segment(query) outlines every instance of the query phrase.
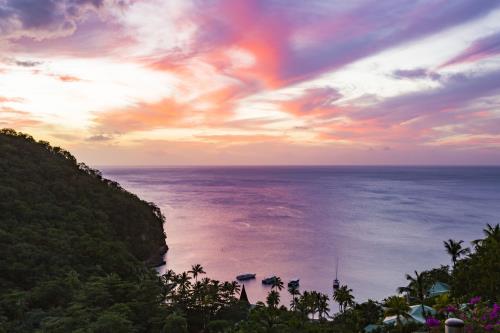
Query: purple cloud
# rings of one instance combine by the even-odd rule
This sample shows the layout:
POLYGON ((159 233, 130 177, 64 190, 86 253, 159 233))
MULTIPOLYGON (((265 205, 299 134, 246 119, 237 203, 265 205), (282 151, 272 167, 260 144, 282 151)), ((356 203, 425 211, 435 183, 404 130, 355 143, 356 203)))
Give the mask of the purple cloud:
POLYGON ((440 74, 434 72, 430 72, 426 69, 422 68, 416 68, 414 69, 400 69, 393 71, 392 76, 398 79, 425 79, 438 80, 442 77, 441 76, 440 74))
POLYGON ((108 5, 124 6, 124 1, 86 0, 6 0, 0 3, 0 39, 4 38, 9 39, 18 39, 23 37, 27 37, 39 40, 69 35, 74 32, 78 23, 82 20, 88 12, 100 10, 108 5))
MULTIPOLYGON (((406 42, 412 41, 479 18, 500 7, 500 2, 490 1, 479 2, 464 0, 449 1, 429 0, 414 2, 404 2, 397 0, 369 0, 341 5, 325 2, 314 2, 252 1, 227 1, 221 0, 200 6, 197 13, 192 15, 192 19, 200 28, 200 34, 191 46, 195 53, 208 53, 222 47, 235 46, 248 50, 256 56, 256 63, 250 72, 245 74, 245 80, 249 76, 275 86, 284 85, 305 80, 330 70, 334 70, 358 60, 406 42)), ((241 73, 236 73, 236 77, 242 77, 241 73)))
POLYGON ((488 36, 475 41, 467 48, 459 54, 440 66, 442 68, 447 66, 454 65, 467 62, 472 62, 477 61, 482 59, 500 54, 500 32, 496 33, 488 36))
POLYGON ((99 135, 94 135, 87 138, 86 137, 86 141, 97 142, 103 142, 112 140, 113 138, 112 136, 103 134, 97 134, 99 135))
POLYGON ((500 71, 495 71, 479 76, 469 76, 461 75, 457 77, 452 77, 447 80, 441 88, 417 92, 390 98, 374 106, 354 112, 350 116, 355 119, 374 119, 383 123, 390 124, 400 123, 424 116, 435 116, 441 112, 452 112, 465 107, 470 103, 479 98, 491 96, 500 92, 500 71))
POLYGON ((21 60, 16 60, 15 63, 17 66, 26 67, 35 67, 40 65, 44 63, 40 61, 21 60))
POLYGON ((364 2, 357 8, 349 12, 332 17, 327 17, 328 23, 316 27, 316 32, 323 30, 328 32, 322 40, 318 42, 316 47, 307 47, 294 53, 283 69, 282 76, 293 79, 305 78, 329 69, 335 69, 362 58, 379 52, 390 47, 435 33, 454 26, 479 18, 500 6, 500 2, 477 2, 464 0, 452 1, 436 1, 404 2, 394 0, 390 1, 376 1, 364 2), (345 24, 337 24, 338 21, 345 24))

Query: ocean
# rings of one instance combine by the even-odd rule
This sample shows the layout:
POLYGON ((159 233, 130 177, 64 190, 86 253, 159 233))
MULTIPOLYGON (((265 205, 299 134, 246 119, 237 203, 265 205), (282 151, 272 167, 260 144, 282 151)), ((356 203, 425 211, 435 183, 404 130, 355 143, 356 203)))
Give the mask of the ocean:
MULTIPOLYGON (((198 263, 204 267, 209 277, 223 281, 234 280, 236 275, 244 273, 256 273, 258 279, 245 283, 250 302, 264 300, 269 288, 262 286, 260 280, 276 274, 286 281, 300 277, 300 290, 317 290, 332 295, 332 285, 338 260, 338 279, 352 289, 357 301, 372 299, 380 300, 395 293, 398 286, 406 285, 404 274, 450 264, 450 259, 444 250, 443 241, 450 238, 469 242, 482 236, 482 230, 486 223, 500 223, 500 167, 293 167, 185 167, 101 168, 105 177, 118 181, 123 187, 146 200, 155 202, 162 210, 166 217, 167 242, 170 248, 166 258, 167 265, 160 270, 172 269, 179 273, 198 263)), ((281 302, 288 305, 289 297, 284 289, 281 302)))

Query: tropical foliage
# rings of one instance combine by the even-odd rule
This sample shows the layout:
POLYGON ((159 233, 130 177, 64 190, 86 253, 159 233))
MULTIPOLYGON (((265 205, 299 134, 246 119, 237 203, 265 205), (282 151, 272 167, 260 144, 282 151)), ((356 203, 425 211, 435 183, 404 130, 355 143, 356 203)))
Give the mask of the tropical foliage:
POLYGON ((454 268, 456 264, 458 259, 463 256, 468 254, 471 250, 468 248, 463 248, 462 245, 464 241, 462 240, 458 241, 452 240, 454 239, 450 239, 447 241, 443 241, 444 245, 447 252, 451 257, 451 258, 453 266, 454 268))
POLYGON ((123 189, 115 182, 104 179, 100 172, 80 163, 68 152, 43 141, 37 142, 30 136, 10 130, 0 130, 0 332, 31 332, 35 331, 70 332, 85 328, 93 332, 108 331, 112 328, 121 332, 143 332, 151 330, 163 321, 159 297, 160 285, 154 271, 147 267, 155 263, 165 251, 164 217, 154 204, 143 201, 123 189))
POLYGON ((186 272, 177 273, 170 270, 160 276, 151 267, 161 262, 166 249, 163 229, 164 217, 156 205, 141 200, 114 182, 104 179, 100 172, 80 163, 68 152, 12 130, 1 130, 0 135, 0 332, 70 332, 87 333, 98 332, 239 333, 272 332, 279 333, 306 332, 358 333, 368 325, 376 325, 372 332, 411 332, 423 328, 421 324, 413 322, 409 314, 410 306, 432 306, 439 312, 435 317, 423 311, 428 328, 439 328, 447 317, 460 317, 470 332, 499 332, 500 268, 500 226, 488 224, 484 230, 484 238, 473 241, 471 250, 463 246, 464 242, 450 239, 444 243, 445 251, 451 256, 452 269, 446 266, 405 275, 408 285, 398 288, 399 295, 387 297, 381 304, 371 300, 357 305, 352 289, 344 284, 330 295, 314 291, 302 291, 295 285, 289 285, 286 291, 283 279, 276 277, 265 300, 252 306, 244 300, 240 301, 241 286, 236 282, 223 282, 209 278, 201 264, 194 265, 186 272), (431 297, 429 290, 438 281, 452 286, 449 293, 431 297), (383 316, 396 316, 396 326, 382 325, 383 316), (282 305, 282 291, 291 295, 290 308, 282 305), (336 301, 340 311, 334 314, 331 307, 336 301))
POLYGON ((500 302, 500 229, 498 224, 494 226, 488 224, 484 231, 485 238, 475 241, 475 248, 473 252, 463 259, 458 261, 453 273, 452 286, 452 293, 454 297, 464 301, 475 296, 482 296, 487 299, 496 302, 500 302))
POLYGON ((402 329, 404 321, 402 320, 408 320, 410 317, 409 312, 410 308, 405 298, 397 296, 391 296, 386 299, 384 303, 385 311, 386 316, 395 316, 396 318, 397 326, 402 329))

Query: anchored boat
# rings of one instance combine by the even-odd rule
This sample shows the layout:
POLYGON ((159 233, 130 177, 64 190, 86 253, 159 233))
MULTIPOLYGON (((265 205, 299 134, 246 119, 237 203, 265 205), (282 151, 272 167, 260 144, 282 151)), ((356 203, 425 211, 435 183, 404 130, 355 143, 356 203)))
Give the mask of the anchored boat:
POLYGON ((275 276, 271 276, 273 277, 266 278, 262 280, 262 284, 265 285, 271 285, 276 282, 277 277, 275 276))
POLYGON ((255 279, 256 275, 257 274, 248 273, 246 274, 239 275, 235 278, 239 281, 244 281, 248 280, 255 279))
POLYGON ((290 280, 288 283, 288 287, 290 288, 294 287, 292 288, 298 288, 299 286, 299 279, 293 279, 295 280, 290 280))
POLYGON ((340 283, 338 279, 338 272, 339 260, 337 256, 336 270, 335 273, 335 280, 333 282, 333 290, 336 291, 340 288, 340 283))

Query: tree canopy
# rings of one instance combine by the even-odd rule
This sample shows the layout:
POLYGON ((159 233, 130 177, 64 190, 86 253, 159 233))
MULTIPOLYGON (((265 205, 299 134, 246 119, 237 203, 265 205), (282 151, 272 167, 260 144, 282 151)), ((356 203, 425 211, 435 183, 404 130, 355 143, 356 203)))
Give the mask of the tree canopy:
POLYGON ((80 163, 68 152, 43 141, 36 142, 31 136, 5 129, 0 131, 0 329, 10 332, 24 332, 42 329, 65 332, 76 330, 80 327, 92 327, 92 331, 118 331, 122 332, 146 330, 156 310, 158 281, 154 271, 147 267, 156 261, 166 251, 165 236, 163 230, 164 217, 156 205, 144 201, 120 187, 117 183, 103 178, 100 172, 80 163))

